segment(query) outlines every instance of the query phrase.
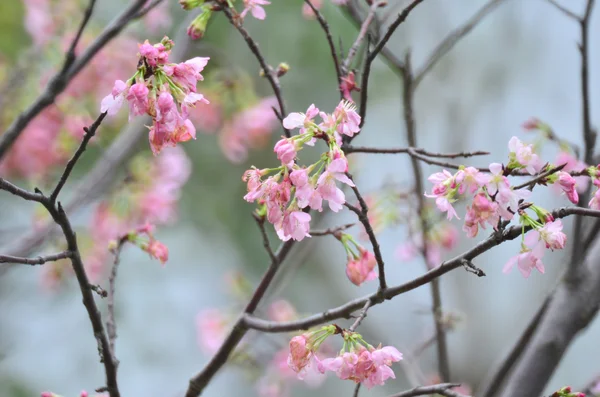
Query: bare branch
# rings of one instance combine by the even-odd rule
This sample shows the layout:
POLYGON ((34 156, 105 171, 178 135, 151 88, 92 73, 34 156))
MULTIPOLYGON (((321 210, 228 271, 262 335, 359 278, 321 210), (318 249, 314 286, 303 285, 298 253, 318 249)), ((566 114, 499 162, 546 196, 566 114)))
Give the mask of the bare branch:
POLYGON ((43 93, 23 112, 18 116, 8 128, 0 137, 0 160, 4 156, 31 120, 38 115, 41 111, 54 102, 57 96, 64 91, 68 84, 106 44, 121 32, 125 27, 135 16, 137 12, 144 4, 147 0, 135 0, 123 13, 107 26, 104 30, 81 55, 72 61, 68 68, 64 68, 51 78, 43 93))
POLYGON ((27 258, 11 256, 4 255, 0 255, 0 263, 12 263, 32 265, 41 265, 47 262, 55 261, 71 257, 71 251, 63 251, 63 252, 56 254, 41 256, 36 257, 38 258, 27 258))
POLYGON ((395 31, 406 19, 412 10, 424 0, 413 0, 397 17, 393 23, 389 26, 385 34, 378 44, 376 45, 367 61, 368 62, 372 62, 375 58, 382 50, 389 40, 395 31))
POLYGON ((409 154, 409 150, 411 150, 415 153, 421 154, 425 156, 439 158, 449 158, 453 159, 461 157, 466 158, 476 156, 489 155, 490 153, 486 151, 460 152, 456 153, 442 153, 430 152, 420 148, 413 148, 409 147, 405 148, 378 148, 344 145, 342 148, 345 154, 356 153, 388 154, 397 154, 404 153, 409 154))
POLYGON ((372 305, 372 301, 368 299, 356 320, 348 330, 353 333, 367 315, 367 311, 371 306, 372 305))
MULTIPOLYGON (((258 45, 243 26, 235 19, 231 9, 227 6, 223 6, 222 10, 233 27, 235 27, 245 40, 250 50, 254 55, 258 61, 263 71, 265 76, 269 82, 277 99, 279 108, 279 116, 280 120, 286 116, 286 112, 284 102, 281 91, 279 80, 276 74, 267 63, 260 50, 258 45)), ((289 138, 291 134, 289 130, 284 127, 285 136, 289 138)))
POLYGON ((97 130, 108 113, 104 112, 99 115, 99 116, 90 127, 84 127, 85 134, 78 148, 72 158, 68 162, 55 188, 52 192, 50 196, 50 200, 54 203, 80 157, 86 149, 88 144, 92 137, 94 137, 97 130))
POLYGON ((356 225, 354 224, 356 223, 351 223, 332 228, 329 228, 324 230, 310 231, 310 235, 314 237, 321 236, 334 235, 334 236, 338 233, 342 231, 350 228, 356 225))
POLYGON ((268 236, 266 232, 264 222, 265 224, 265 218, 257 215, 253 212, 253 216, 256 221, 261 233, 262 238, 263 242, 263 245, 268 254, 271 261, 272 262, 278 261, 277 260, 273 251, 270 244, 268 236))
POLYGON ((412 397, 417 396, 439 394, 448 397, 469 397, 456 392, 450 389, 458 387, 462 384, 458 383, 444 383, 436 385, 428 386, 424 386, 418 387, 399 393, 389 396, 390 397, 412 397))
POLYGON ((38 192, 33 193, 21 188, 2 178, 0 178, 0 190, 4 190, 22 198, 29 201, 41 202, 44 196, 38 192))
POLYGON ((464 37, 469 33, 489 14, 505 0, 491 0, 482 7, 468 20, 462 25, 453 31, 434 49, 421 69, 417 72, 415 74, 413 85, 415 88, 419 85, 426 74, 464 37))
POLYGON ((360 382, 356 384, 353 394, 353 397, 358 397, 359 395, 360 390, 361 386, 361 383, 360 382))
POLYGON ((351 64, 362 42, 365 38, 367 34, 369 28, 375 17, 376 9, 386 2, 382 1, 373 1, 368 13, 362 24, 357 37, 353 44, 349 50, 347 55, 345 59, 342 64, 341 69, 344 75, 348 73, 351 64))
POLYGON ((553 5, 557 9, 566 16, 578 22, 580 22, 581 19, 578 15, 564 7, 554 0, 546 0, 549 4, 553 5))

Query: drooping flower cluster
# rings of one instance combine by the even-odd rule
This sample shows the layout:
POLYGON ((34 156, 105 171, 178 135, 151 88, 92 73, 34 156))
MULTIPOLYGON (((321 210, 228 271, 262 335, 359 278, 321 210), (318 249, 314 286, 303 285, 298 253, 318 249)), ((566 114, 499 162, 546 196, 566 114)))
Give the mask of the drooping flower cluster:
POLYGON ((283 120, 284 127, 290 129, 298 128, 300 133, 290 138, 283 138, 275 144, 274 151, 281 162, 281 166, 268 169, 250 169, 245 172, 242 179, 246 182, 248 192, 243 198, 249 202, 257 201, 262 207, 260 211, 275 228, 279 237, 284 241, 291 239, 299 241, 309 236, 311 216, 304 210, 308 208, 322 212, 324 199, 332 211, 337 212, 341 210, 345 202, 345 193, 337 186, 338 181, 351 187, 355 185, 346 174, 348 170, 348 163, 341 147, 343 135, 352 136, 359 131, 360 117, 350 103, 342 101, 331 114, 321 112, 312 104, 305 113, 292 113, 283 120), (313 146, 316 139, 322 139, 327 143, 328 149, 317 162, 306 167, 299 166, 296 161, 298 152, 306 145, 313 146), (318 114, 322 121, 319 125, 313 120, 318 114))
POLYGON ((303 379, 309 371, 323 373, 329 371, 334 373, 341 379, 363 384, 369 389, 376 385, 383 385, 387 379, 396 377, 391 367, 392 363, 402 360, 402 355, 396 348, 389 346, 376 348, 365 342, 360 334, 341 329, 334 325, 328 325, 318 330, 300 335, 291 339, 288 360, 288 366, 298 374, 298 378, 303 379), (341 334, 344 340, 344 346, 337 356, 321 360, 317 356, 317 351, 322 342, 334 334, 341 334))
POLYGON ((151 115, 153 123, 149 132, 150 145, 154 154, 158 154, 163 148, 175 146, 179 142, 183 142, 196 138, 196 130, 189 118, 190 109, 198 103, 209 103, 202 94, 198 93, 196 88, 197 82, 203 80, 201 73, 208 61, 209 57, 196 57, 181 63, 169 63, 169 55, 174 43, 166 37, 159 43, 152 45, 147 41, 139 45, 139 58, 138 68, 135 74, 125 82, 116 80, 112 92, 102 100, 101 111, 114 116, 125 101, 129 104, 129 118, 145 114, 151 115))
MULTIPOLYGON (((470 167, 462 167, 454 174, 444 171, 432 175, 429 179, 434 185, 432 193, 425 196, 436 198, 436 204, 439 210, 447 213, 448 219, 458 216, 452 204, 460 197, 467 197, 473 199, 467 206, 463 229, 469 238, 476 237, 480 228, 484 229, 489 225, 496 230, 503 221, 511 221, 516 214, 524 230, 531 230, 523 234, 520 253, 508 261, 503 271, 508 273, 516 264, 524 277, 528 277, 533 269, 544 272, 544 266, 541 260, 546 249, 563 249, 566 242, 566 236, 562 231, 562 224, 560 220, 554 220, 553 216, 542 208, 524 201, 532 192, 525 188, 516 189, 511 186, 507 176, 516 171, 524 170, 533 175, 553 170, 550 164, 543 165, 532 145, 525 144, 514 136, 509 143, 509 163, 505 166, 498 163, 489 164, 489 173, 470 167), (529 209, 537 215, 537 219, 532 218, 527 212, 529 209)), ((576 204, 579 200, 574 178, 568 172, 558 171, 545 176, 536 182, 540 184, 554 184, 562 190, 570 201, 576 204)))

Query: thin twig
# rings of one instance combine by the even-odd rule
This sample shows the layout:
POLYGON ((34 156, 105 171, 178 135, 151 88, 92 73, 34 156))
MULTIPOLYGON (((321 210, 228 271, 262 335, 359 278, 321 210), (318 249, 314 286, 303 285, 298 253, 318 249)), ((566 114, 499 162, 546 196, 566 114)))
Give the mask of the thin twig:
POLYGON ((100 114, 90 127, 84 127, 85 134, 78 148, 72 158, 68 162, 56 186, 50 196, 50 201, 55 202, 60 192, 70 175, 80 157, 86 149, 88 144, 92 137, 94 137, 97 130, 106 116, 106 112, 100 114))
POLYGON ((338 90, 340 91, 340 95, 342 96, 341 83, 342 74, 340 66, 336 48, 330 31, 329 25, 323 16, 317 8, 312 4, 311 0, 305 0, 305 3, 311 8, 323 30, 326 36, 326 39, 330 49, 331 57, 332 57, 336 74, 338 86, 338 90))
POLYGON ((465 158, 476 156, 489 155, 491 152, 483 151, 449 153, 443 153, 431 152, 421 148, 412 148, 408 147, 404 148, 380 148, 345 145, 342 148, 345 154, 354 153, 390 154, 399 154, 404 153, 408 154, 410 149, 415 153, 421 154, 425 156, 437 158, 449 158, 453 159, 462 157, 465 158))
POLYGON ((360 29, 356 39, 353 44, 349 50, 347 55, 342 64, 341 69, 344 75, 348 73, 349 67, 359 48, 362 42, 365 38, 367 34, 369 27, 374 20, 376 11, 380 6, 384 2, 378 1, 373 1, 373 2, 366 17, 363 21, 360 29))
POLYGON ((153 9, 161 3, 164 1, 162 0, 153 0, 145 7, 138 11, 134 17, 136 19, 142 18, 144 16, 153 9))
MULTIPOLYGON (((269 82, 277 99, 279 108, 279 117, 283 118, 287 115, 285 108, 284 102, 278 77, 267 63, 260 50, 258 45, 243 26, 238 21, 237 23, 231 10, 228 6, 224 6, 222 9, 227 18, 233 27, 235 27, 245 40, 250 50, 254 55, 258 61, 263 71, 265 76, 269 82)), ((285 135, 288 139, 291 135, 289 130, 283 127, 285 135)))
MULTIPOLYGON (((370 75, 372 62, 364 62, 363 69, 361 76, 361 82, 360 80, 361 88, 359 114, 361 118, 359 128, 362 128, 365 123, 366 119, 367 108, 368 100, 368 91, 369 77, 370 75)), ((371 36, 367 35, 366 55, 365 59, 369 59, 371 53, 370 49, 371 41, 371 36)))
POLYGON ((76 48, 79 42, 84 30, 88 23, 92 15, 96 0, 90 0, 88 6, 84 12, 84 16, 82 20, 74 38, 71 43, 67 52, 65 55, 65 59, 60 74, 65 74, 76 59, 76 53, 75 55, 76 48))
POLYGON ((43 194, 36 192, 30 192, 17 186, 6 180, 0 177, 0 189, 8 192, 12 194, 20 197, 28 201, 32 201, 39 202, 43 199, 43 194))
POLYGON ((353 394, 353 397, 358 397, 359 395, 360 390, 361 386, 361 383, 360 382, 356 384, 353 394))
POLYGON ((261 233, 262 238, 263 242, 263 245, 268 254, 271 261, 271 262, 275 262, 277 260, 270 244, 268 236, 266 232, 264 224, 265 222, 265 218, 253 213, 253 216, 256 221, 261 233))
POLYGON ((532 188, 538 183, 543 183, 545 179, 549 176, 562 170, 567 164, 564 164, 550 168, 550 169, 541 173, 534 178, 526 182, 519 185, 514 186, 513 189, 516 190, 527 187, 532 188))
MULTIPOLYGON (((368 207, 365 201, 356 186, 353 186, 352 189, 360 205, 360 209, 346 202, 344 205, 349 209, 356 214, 359 220, 363 225, 371 243, 376 260, 378 265, 379 291, 386 291, 387 285, 385 274, 385 265, 381 254, 380 247, 367 215, 368 213, 368 207)), ((347 174, 351 179, 352 179, 351 175, 347 174)))
POLYGON ((566 16, 574 20, 579 22, 581 19, 578 15, 571 11, 566 8, 554 0, 546 0, 547 2, 555 7, 566 16))
POLYGON ((355 223, 350 223, 341 226, 330 228, 324 230, 320 230, 314 231, 311 230, 310 235, 314 237, 320 236, 335 235, 340 232, 355 226, 355 223))
POLYGON ((24 111, 19 115, 0 137, 0 159, 2 159, 9 149, 32 119, 38 115, 41 111, 54 102, 57 96, 64 91, 68 84, 91 60, 106 44, 120 33, 135 16, 138 11, 144 4, 147 0, 136 0, 128 7, 112 22, 103 31, 82 54, 75 59, 66 70, 62 70, 55 74, 50 80, 43 93, 24 111))
POLYGON ((424 386, 418 387, 402 392, 389 396, 390 397, 410 397, 426 395, 432 395, 436 394, 441 395, 448 397, 468 397, 452 390, 452 388, 460 387, 461 383, 444 383, 436 385, 428 386, 424 386))
POLYGON ((470 32, 492 11, 505 0, 491 0, 482 7, 468 20, 462 25, 453 31, 434 49, 421 69, 417 72, 415 74, 413 85, 415 88, 419 85, 426 74, 464 37, 470 32))
POLYGON ((394 22, 389 26, 385 34, 378 44, 376 45, 367 61, 368 62, 372 62, 379 53, 384 47, 387 43, 395 31, 406 19, 412 10, 424 0, 413 0, 408 6, 404 8, 402 12, 398 15, 394 22))
POLYGON ((348 330, 353 333, 367 315, 368 310, 371 306, 373 301, 369 300, 365 303, 365 304, 358 317, 352 325, 348 330))
POLYGON ((69 258, 71 257, 71 251, 63 251, 63 252, 56 254, 41 256, 36 257, 38 258, 28 258, 18 257, 6 255, 0 255, 0 263, 14 263, 32 265, 40 265, 44 264, 48 262, 69 258))
POLYGON ((202 371, 195 375, 190 381, 185 397, 196 397, 200 395, 206 386, 217 372, 225 363, 231 354, 248 330, 244 320, 246 315, 250 315, 255 311, 281 264, 288 254, 294 244, 293 239, 282 244, 275 255, 275 260, 273 260, 264 275, 245 309, 236 322, 227 336, 219 349, 202 371))

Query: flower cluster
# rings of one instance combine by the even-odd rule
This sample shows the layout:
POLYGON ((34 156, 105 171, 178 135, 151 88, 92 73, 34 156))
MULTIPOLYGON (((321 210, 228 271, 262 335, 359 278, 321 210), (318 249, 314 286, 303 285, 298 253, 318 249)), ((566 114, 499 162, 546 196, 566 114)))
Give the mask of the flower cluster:
POLYGON ((312 104, 305 113, 292 113, 283 120, 284 127, 290 129, 299 129, 299 134, 289 138, 283 138, 275 144, 274 151, 281 162, 281 167, 262 169, 251 168, 245 172, 242 179, 246 182, 248 192, 243 198, 249 202, 257 202, 263 206, 260 211, 275 228, 279 237, 284 241, 291 239, 300 241, 309 235, 311 217, 305 210, 309 208, 322 212, 323 201, 326 200, 330 209, 335 212, 341 211, 345 202, 345 195, 337 185, 338 181, 354 188, 352 180, 346 175, 348 163, 341 148, 343 135, 352 136, 359 131, 360 118, 352 104, 342 101, 331 114, 321 112, 312 104), (296 163, 297 153, 306 145, 312 146, 317 139, 322 139, 327 143, 328 149, 316 163, 303 167, 296 163), (317 125, 314 119, 318 114, 323 121, 317 125))
MULTIPOLYGON (((458 230, 449 222, 444 221, 436 223, 432 216, 430 223, 431 225, 425 233, 427 248, 427 252, 426 265, 430 270, 441 263, 442 256, 442 252, 452 250, 458 244, 458 230)), ((420 225, 415 225, 411 231, 409 239, 405 240, 397 247, 396 254, 397 258, 403 261, 411 261, 423 248, 423 234, 420 230, 420 225)))
MULTIPOLYGON (((566 236, 562 231, 562 224, 560 220, 555 220, 551 214, 542 208, 524 201, 532 192, 526 188, 516 189, 511 186, 508 177, 513 171, 524 170, 533 175, 552 170, 549 164, 543 165, 539 157, 534 150, 533 145, 525 144, 514 136, 509 143, 509 160, 506 166, 498 163, 490 164, 488 173, 469 167, 461 167, 454 175, 445 170, 432 175, 428 178, 434 185, 432 193, 425 196, 436 198, 436 204, 439 210, 447 213, 448 220, 458 216, 452 204, 461 196, 467 196, 473 199, 467 207, 463 228, 469 238, 476 237, 480 228, 485 229, 488 225, 497 230, 502 220, 509 221, 517 214, 523 229, 522 241, 520 253, 508 261, 503 271, 508 273, 516 264, 524 277, 528 277, 533 269, 544 272, 544 266, 541 260, 546 249, 563 249, 566 242, 566 236), (531 210, 537 215, 537 219, 532 218, 526 211, 531 210), (525 234, 525 229, 530 230, 525 234)), ((579 200, 575 180, 567 171, 557 171, 537 181, 541 184, 553 184, 559 187, 570 201, 576 204, 579 200)))
POLYGON ((360 334, 340 329, 334 325, 329 325, 315 331, 296 336, 292 338, 289 345, 290 349, 288 359, 288 366, 297 373, 300 379, 304 378, 309 371, 324 373, 328 371, 335 373, 340 379, 352 381, 363 384, 369 389, 376 385, 383 385, 387 379, 396 377, 391 367, 393 363, 402 360, 402 355, 396 348, 389 346, 376 348, 365 342, 360 334), (317 356, 317 351, 325 339, 334 334, 341 334, 344 340, 344 346, 337 356, 321 360, 317 356))
POLYGON ((201 73, 210 58, 196 57, 181 63, 169 63, 169 57, 170 51, 174 44, 171 40, 166 37, 159 43, 152 45, 147 41, 139 45, 139 58, 138 68, 135 74, 125 82, 116 79, 112 92, 102 100, 101 111, 111 115, 115 115, 125 100, 129 103, 129 118, 145 114, 151 115, 153 123, 149 132, 150 145, 154 154, 158 154, 163 148, 174 146, 179 142, 183 142, 196 138, 196 130, 189 118, 190 109, 198 103, 209 103, 202 94, 198 93, 196 89, 197 82, 203 80, 201 73))

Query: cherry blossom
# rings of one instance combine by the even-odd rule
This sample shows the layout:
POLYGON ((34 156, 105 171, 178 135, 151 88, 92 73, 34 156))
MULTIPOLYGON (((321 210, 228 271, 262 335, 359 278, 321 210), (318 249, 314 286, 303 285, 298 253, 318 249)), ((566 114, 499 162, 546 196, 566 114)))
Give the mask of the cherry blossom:
POLYGON ((533 175, 540 171, 543 164, 537 154, 534 153, 533 145, 525 144, 518 138, 513 136, 509 141, 510 159, 509 168, 525 168, 529 173, 533 175))
POLYGON ((266 12, 262 6, 271 4, 270 1, 264 0, 244 0, 245 9, 239 14, 243 19, 250 10, 253 17, 260 20, 264 20, 266 17, 266 12))
POLYGON ((532 270, 537 269, 542 275, 545 271, 544 265, 541 260, 545 252, 545 248, 543 244, 540 244, 538 231, 532 230, 525 235, 524 241, 521 246, 521 252, 517 255, 509 259, 503 269, 503 273, 509 273, 516 264, 523 277, 528 278, 530 275, 532 270))
POLYGON ((350 257, 346 266, 346 274, 349 280, 355 285, 360 286, 363 282, 372 280, 377 278, 377 274, 374 270, 377 264, 375 257, 371 252, 360 248, 359 252, 360 256, 358 258, 350 257))
POLYGON ((345 174, 348 168, 348 164, 345 158, 339 158, 334 160, 328 165, 326 170, 319 178, 317 184, 317 190, 322 198, 328 201, 329 206, 332 211, 337 212, 342 209, 345 202, 345 195, 342 190, 336 186, 336 180, 346 184, 354 188, 354 184, 345 174))

